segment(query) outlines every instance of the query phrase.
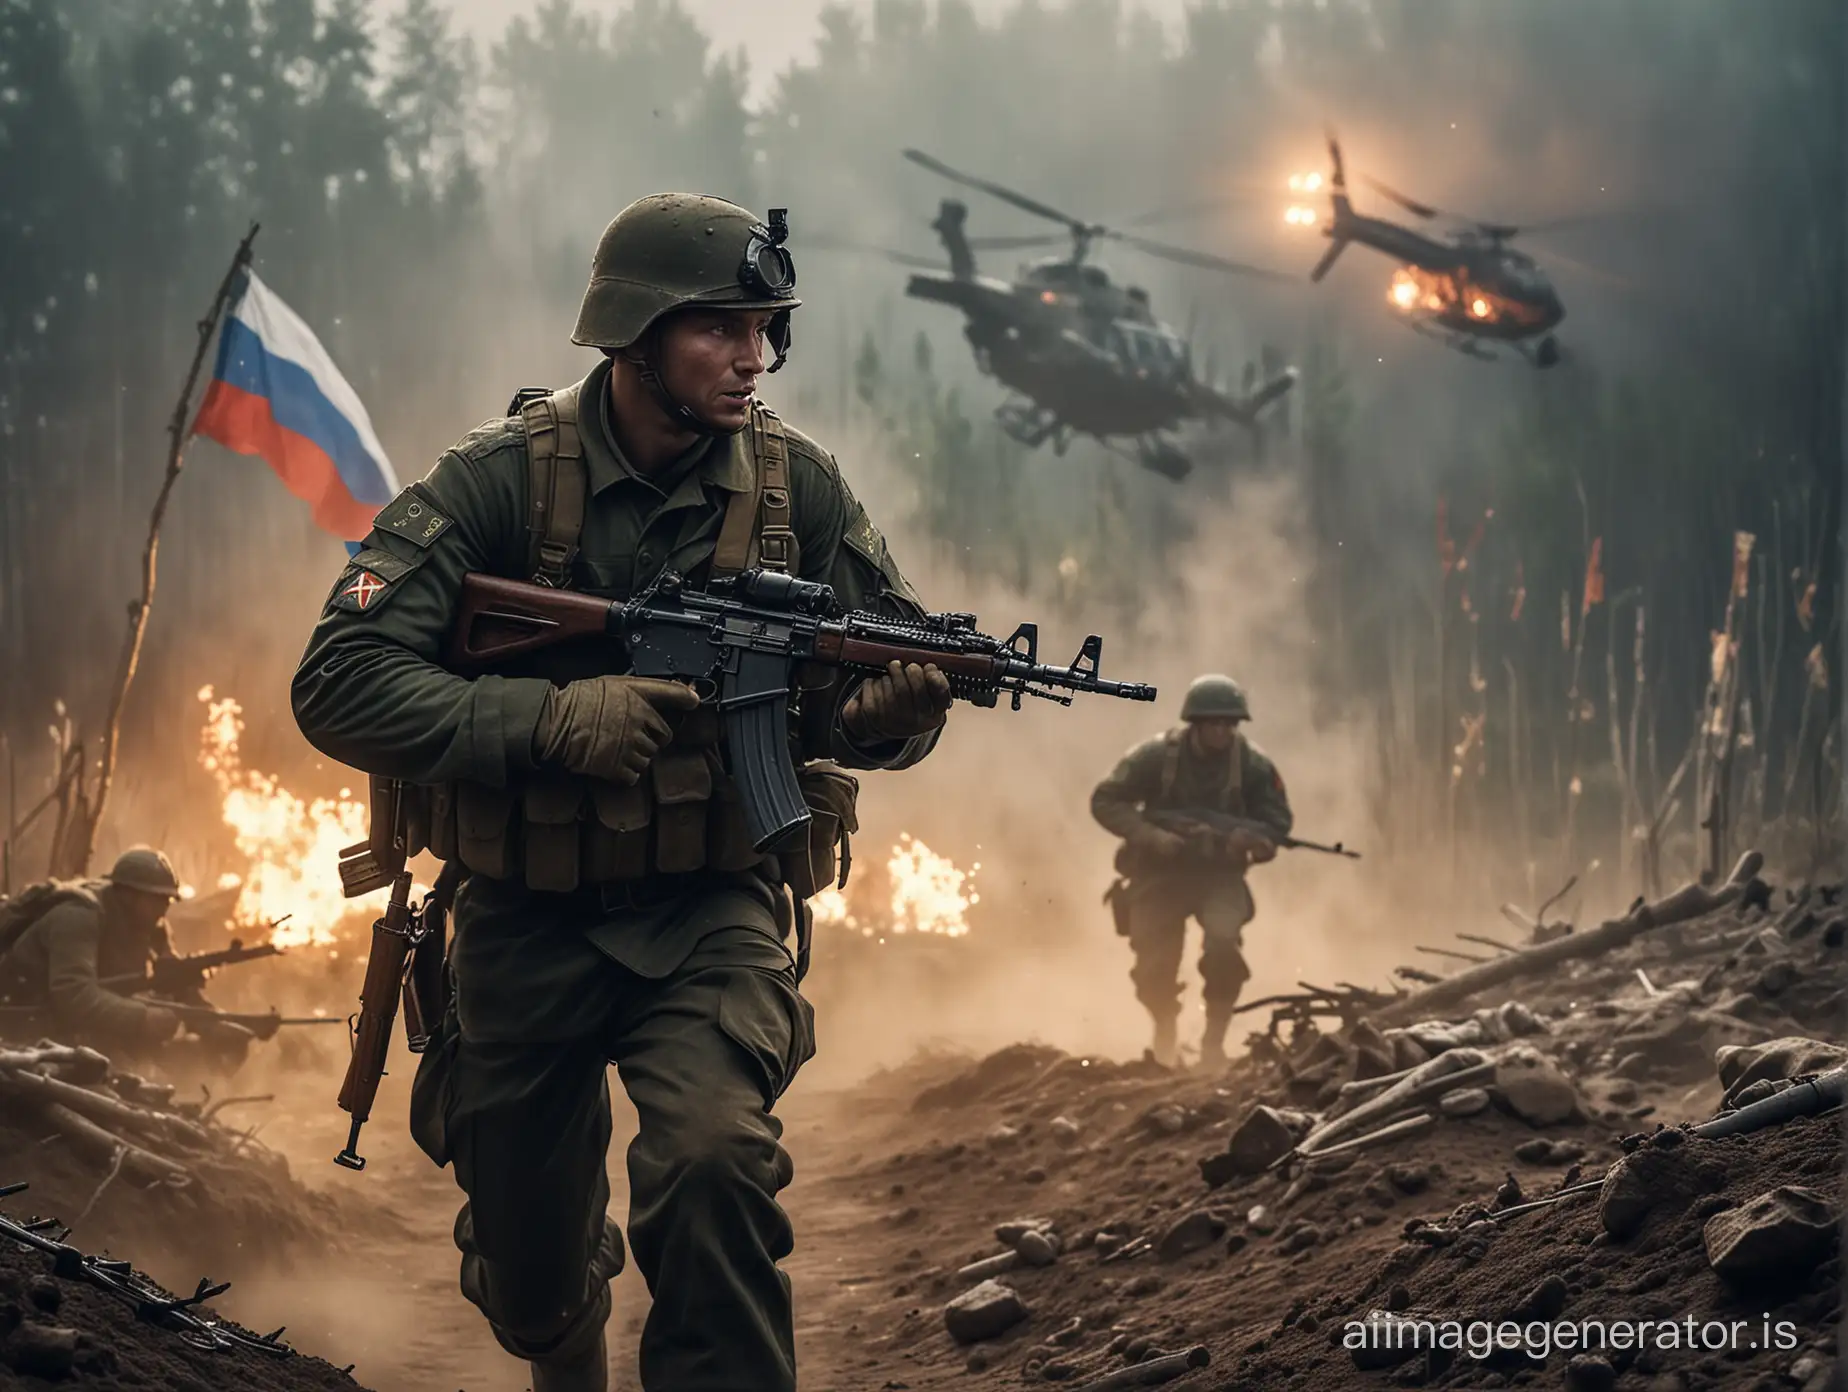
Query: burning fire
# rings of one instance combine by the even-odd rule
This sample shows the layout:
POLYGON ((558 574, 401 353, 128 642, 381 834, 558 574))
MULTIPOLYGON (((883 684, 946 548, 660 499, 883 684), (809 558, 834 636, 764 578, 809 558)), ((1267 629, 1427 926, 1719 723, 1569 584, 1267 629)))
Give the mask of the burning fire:
POLYGON ((243 925, 261 925, 287 918, 272 934, 277 946, 307 946, 337 942, 335 927, 342 918, 382 897, 383 891, 360 901, 343 898, 337 868, 339 850, 367 838, 368 808, 343 789, 338 798, 306 801, 283 787, 277 777, 243 767, 237 745, 244 727, 239 703, 231 698, 217 699, 208 685, 197 693, 206 710, 198 761, 215 779, 222 797, 222 817, 250 866, 245 876, 225 875, 218 888, 242 884, 235 918, 243 925))
POLYGON ((1389 302, 1400 310, 1440 313, 1456 299, 1455 288, 1448 277, 1426 271, 1414 266, 1402 266, 1394 272, 1388 291, 1389 302))
POLYGON ((905 933, 960 937, 968 934, 967 912, 981 899, 973 887, 974 873, 980 869, 979 861, 965 871, 908 834, 901 834, 885 866, 891 893, 881 925, 864 921, 841 890, 830 888, 816 895, 810 902, 817 922, 870 937, 905 933))

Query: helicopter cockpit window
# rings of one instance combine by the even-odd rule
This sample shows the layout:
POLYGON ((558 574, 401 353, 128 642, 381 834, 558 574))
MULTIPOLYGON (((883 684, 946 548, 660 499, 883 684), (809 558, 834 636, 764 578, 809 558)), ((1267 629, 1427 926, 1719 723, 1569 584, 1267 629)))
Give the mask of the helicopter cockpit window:
POLYGON ((1177 337, 1120 322, 1112 328, 1111 345, 1128 369, 1142 375, 1167 379, 1184 375, 1187 361, 1186 347, 1177 337))

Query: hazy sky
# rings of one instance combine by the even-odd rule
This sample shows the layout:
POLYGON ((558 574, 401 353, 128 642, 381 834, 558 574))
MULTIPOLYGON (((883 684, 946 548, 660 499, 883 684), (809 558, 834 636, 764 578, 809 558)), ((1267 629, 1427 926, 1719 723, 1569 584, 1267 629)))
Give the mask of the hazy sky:
MULTIPOLYGON (((827 0, 680 0, 721 48, 729 50, 741 47, 749 54, 752 93, 762 94, 779 71, 812 52, 817 31, 817 17, 827 0)), ((461 22, 484 44, 499 35, 510 17, 537 12, 541 0, 448 0, 461 22)), ((1185 8, 1185 0, 1140 0, 1136 7, 1169 21, 1178 20, 1185 8)), ((985 17, 1005 12, 1015 0, 970 0, 977 13, 985 17)), ((622 8, 623 0, 578 0, 579 8, 612 14, 622 8)), ((875 0, 846 0, 847 8, 870 13, 875 0)))

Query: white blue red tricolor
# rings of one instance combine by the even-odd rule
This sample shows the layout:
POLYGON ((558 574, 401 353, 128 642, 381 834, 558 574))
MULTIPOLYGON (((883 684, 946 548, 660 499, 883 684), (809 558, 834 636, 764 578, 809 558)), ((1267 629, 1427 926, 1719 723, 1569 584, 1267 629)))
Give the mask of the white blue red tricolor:
POLYGON ((366 536, 375 514, 400 491, 396 475, 359 398, 307 324, 252 272, 224 322, 212 379, 193 429, 235 451, 264 459, 294 495, 308 503, 317 526, 350 542, 366 536))

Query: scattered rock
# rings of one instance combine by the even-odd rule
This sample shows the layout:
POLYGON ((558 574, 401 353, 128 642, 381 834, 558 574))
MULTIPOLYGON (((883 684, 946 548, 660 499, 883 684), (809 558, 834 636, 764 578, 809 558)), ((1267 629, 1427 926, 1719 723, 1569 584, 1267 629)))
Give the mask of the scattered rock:
POLYGON ((79 1336, 75 1330, 56 1326, 27 1323, 16 1330, 4 1346, 4 1356, 8 1365, 19 1374, 54 1380, 62 1379, 70 1374, 75 1362, 79 1336))
POLYGON ((1316 1122, 1310 1113, 1261 1105, 1253 1108, 1237 1126, 1228 1141, 1226 1153, 1235 1174, 1262 1174, 1274 1162, 1290 1151, 1316 1122))
POLYGON ((1715 1052, 1715 1064, 1721 1083, 1730 1091, 1761 1078, 1786 1079, 1802 1075, 1825 1072, 1848 1063, 1848 1048, 1801 1036, 1786 1036, 1756 1045, 1722 1047, 1715 1052))
POLYGON ((1365 1372, 1386 1371, 1403 1364, 1419 1351, 1419 1332, 1416 1321, 1388 1311, 1372 1310, 1363 1322, 1366 1329, 1365 1337, 1347 1341, 1349 1354, 1356 1368, 1365 1372))
POLYGON ((1043 1166, 1032 1166, 1022 1173, 1021 1179, 1028 1184, 1043 1184, 1048 1179, 1048 1173, 1043 1166))
POLYGON ((1796 965, 1787 959, 1781 959, 1768 964, 1754 979, 1751 990, 1761 995, 1768 996, 1780 995, 1798 980, 1800 973, 1796 965))
POLYGON ((1394 1188, 1409 1196, 1424 1192, 1430 1185, 1430 1174, 1428 1168, 1420 1163, 1391 1164, 1385 1168, 1386 1179, 1394 1188))
POLYGON ((972 1343, 998 1336, 1029 1317, 1030 1312, 1013 1289, 990 1278, 949 1302, 944 1309, 944 1324, 951 1337, 959 1343, 972 1343))
POLYGON ((1439 1111, 1446 1117, 1458 1119, 1474 1116, 1486 1110, 1492 1101, 1486 1088, 1476 1087, 1467 1087, 1452 1090, 1443 1094, 1438 1100, 1439 1111))
POLYGON ((1743 1205, 1714 1215, 1705 1225, 1703 1238, 1708 1261, 1715 1272, 1737 1289, 1750 1289, 1761 1284, 1801 1279, 1825 1257, 1836 1237, 1836 1221, 1828 1196, 1812 1188, 1785 1185, 1763 1193, 1743 1205))
POLYGON ((1187 1128, 1188 1120, 1187 1112, 1183 1107, 1173 1104, 1164 1104, 1152 1108, 1145 1114, 1143 1120, 1147 1129, 1154 1134, 1171 1136, 1178 1134, 1187 1128))
POLYGON ((1226 1237, 1225 1250, 1228 1256, 1236 1255, 1244 1250, 1250 1240, 1243 1232, 1232 1232, 1226 1237))
POLYGON ((1533 1051, 1518 1045, 1497 1063, 1495 1087, 1508 1110, 1533 1126, 1540 1127, 1562 1123, 1581 1114, 1580 1098, 1573 1084, 1558 1068, 1533 1051))
POLYGON ((1639 1147, 1622 1158, 1608 1173, 1599 1195, 1599 1222, 1612 1239, 1623 1241, 1639 1232, 1654 1210, 1678 1212, 1695 1199, 1724 1187, 1726 1170, 1714 1161, 1694 1155, 1686 1148, 1665 1149, 1653 1144, 1639 1147))
POLYGON ((1082 1129, 1078 1123, 1065 1116, 1055 1116, 1048 1124, 1048 1132, 1054 1141, 1063 1146, 1069 1146, 1075 1143, 1079 1137, 1082 1129))
POLYGON ((1576 1162, 1583 1159, 1586 1153, 1586 1147, 1580 1142, 1536 1137, 1523 1142, 1515 1148, 1514 1154, 1516 1159, 1529 1164, 1564 1164, 1576 1162))
POLYGON ((1602 1357, 1594 1355, 1579 1355, 1572 1358, 1567 1367, 1565 1377, 1566 1392, 1610 1392, 1617 1384, 1617 1372, 1611 1363, 1602 1357))
POLYGON ((998 1149, 1010 1147, 1019 1139, 1021 1133, 1017 1128, 1002 1122, 987 1132, 984 1139, 990 1148, 998 1149))
POLYGON ((41 1312, 55 1315, 60 1309, 63 1298, 63 1291, 57 1282, 46 1277, 35 1277, 28 1285, 27 1294, 30 1301, 41 1312))
POLYGON ((1545 1321, 1557 1319, 1566 1307, 1569 1294, 1567 1283, 1559 1274, 1550 1274, 1530 1291, 1510 1317, 1517 1321, 1545 1321))
POLYGON ((1313 1223, 1305 1223, 1288 1234, 1279 1245, 1285 1255, 1307 1250, 1319 1244, 1323 1236, 1321 1228, 1313 1223))
POLYGON ((1052 1265, 1059 1257, 1059 1247, 1047 1233, 1039 1230, 1030 1230, 1021 1235, 1014 1247, 1024 1265, 1042 1267, 1052 1265))
POLYGON ((1166 1262, 1175 1260, 1213 1245, 1226 1233, 1228 1225, 1221 1215, 1211 1210, 1201 1209, 1187 1214, 1176 1221, 1165 1231, 1156 1243, 1155 1251, 1159 1260, 1166 1262))
POLYGON ((995 1226, 994 1233, 995 1239, 1006 1246, 1017 1248, 1022 1238, 1029 1232, 1043 1232, 1052 1229, 1052 1220, 1045 1218, 1030 1217, 1006 1221, 995 1226))
POLYGON ((1259 1204, 1252 1207, 1246 1214, 1246 1226, 1252 1232, 1261 1236, 1269 1236, 1277 1230, 1278 1223, 1266 1205, 1259 1204))

